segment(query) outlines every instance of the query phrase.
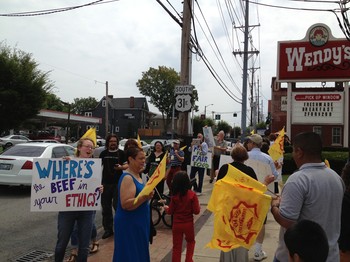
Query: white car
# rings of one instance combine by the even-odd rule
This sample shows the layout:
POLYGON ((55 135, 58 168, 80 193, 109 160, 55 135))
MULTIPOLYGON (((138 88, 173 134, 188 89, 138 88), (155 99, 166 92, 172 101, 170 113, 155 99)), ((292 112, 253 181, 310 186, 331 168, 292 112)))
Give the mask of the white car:
POLYGON ((0 184, 4 185, 31 186, 33 173, 32 169, 33 163, 33 158, 62 158, 65 156, 74 156, 75 148, 69 145, 58 143, 27 143, 23 144, 18 144, 11 147, 4 151, 0 156, 0 184))
POLYGON ((12 146, 16 144, 23 143, 25 143, 31 141, 28 137, 21 135, 7 135, 9 136, 0 137, 0 146, 7 148, 12 146))
MULTIPOLYGON (((147 156, 151 153, 151 147, 148 143, 143 140, 139 141, 141 142, 142 147, 144 151, 147 156)), ((124 150, 124 148, 125 144, 128 139, 123 139, 119 141, 119 144, 118 148, 122 150, 124 150)), ((135 141, 137 141, 136 138, 135 141)))

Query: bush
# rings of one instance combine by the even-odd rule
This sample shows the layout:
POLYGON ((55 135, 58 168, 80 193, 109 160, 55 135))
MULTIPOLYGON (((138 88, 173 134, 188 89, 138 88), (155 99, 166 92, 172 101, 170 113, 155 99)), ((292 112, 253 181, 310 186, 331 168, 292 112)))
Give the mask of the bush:
MULTIPOLYGON (((347 161, 349 156, 348 149, 345 150, 347 151, 323 151, 322 154, 322 158, 323 160, 327 159, 330 165, 331 170, 332 169, 340 175, 342 170, 345 165, 347 161)), ((291 174, 297 170, 296 164, 292 158, 292 154, 290 153, 285 153, 284 156, 284 161, 282 169, 282 174, 286 175, 291 174)))

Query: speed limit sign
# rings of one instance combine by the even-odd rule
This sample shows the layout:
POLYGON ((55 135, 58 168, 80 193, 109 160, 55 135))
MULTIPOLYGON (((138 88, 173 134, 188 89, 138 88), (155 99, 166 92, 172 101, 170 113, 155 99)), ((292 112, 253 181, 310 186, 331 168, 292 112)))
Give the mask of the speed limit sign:
POLYGON ((175 109, 178 111, 183 112, 190 111, 191 109, 191 95, 187 94, 184 94, 180 95, 176 95, 176 100, 175 109))

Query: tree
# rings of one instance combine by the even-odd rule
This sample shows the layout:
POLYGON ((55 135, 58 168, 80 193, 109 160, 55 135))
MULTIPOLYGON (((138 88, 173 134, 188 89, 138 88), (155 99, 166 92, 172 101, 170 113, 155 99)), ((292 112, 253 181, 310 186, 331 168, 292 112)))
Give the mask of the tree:
POLYGON ((95 108, 98 104, 98 101, 93 97, 89 97, 87 98, 75 98, 73 103, 71 106, 71 112, 77 114, 81 114, 85 111, 91 110, 95 108))
POLYGON ((53 86, 52 82, 48 78, 49 72, 43 72, 38 69, 38 65, 34 60, 31 55, 15 48, 12 49, 1 41, 0 46, 0 120, 0 133, 5 130, 18 128, 24 120, 29 119, 36 116, 45 103, 46 96, 51 90, 53 86))
POLYGON ((210 118, 203 119, 202 120, 200 116, 195 116, 193 119, 193 129, 194 135, 198 134, 199 133, 203 133, 203 127, 206 126, 212 126, 212 128, 215 124, 214 120, 210 118))
MULTIPOLYGON (((173 68, 169 68, 164 66, 159 66, 158 69, 150 67, 148 71, 142 73, 142 78, 138 80, 136 84, 139 89, 140 93, 145 96, 150 98, 149 102, 155 106, 159 110, 162 115, 163 122, 164 126, 164 131, 165 133, 170 125, 173 107, 176 101, 174 91, 175 93, 175 86, 180 83, 180 78, 179 74, 173 68)), ((198 102, 198 95, 196 91, 194 91, 192 101, 191 101, 193 106, 196 100, 198 102)))
POLYGON ((67 105, 60 100, 61 99, 54 94, 50 93, 48 94, 47 94, 45 102, 43 106, 44 109, 46 109, 63 112, 68 112, 68 108, 67 105))
POLYGON ((223 130, 225 133, 226 134, 230 132, 232 128, 226 121, 222 120, 218 122, 217 125, 217 131, 220 132, 218 131, 223 130))

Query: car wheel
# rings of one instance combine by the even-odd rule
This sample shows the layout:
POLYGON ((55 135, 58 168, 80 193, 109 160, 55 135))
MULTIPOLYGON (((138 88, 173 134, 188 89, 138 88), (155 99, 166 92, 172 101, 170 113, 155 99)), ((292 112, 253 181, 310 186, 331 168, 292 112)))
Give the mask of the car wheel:
POLYGON ((13 144, 9 142, 5 144, 4 148, 8 148, 12 146, 13 144))

